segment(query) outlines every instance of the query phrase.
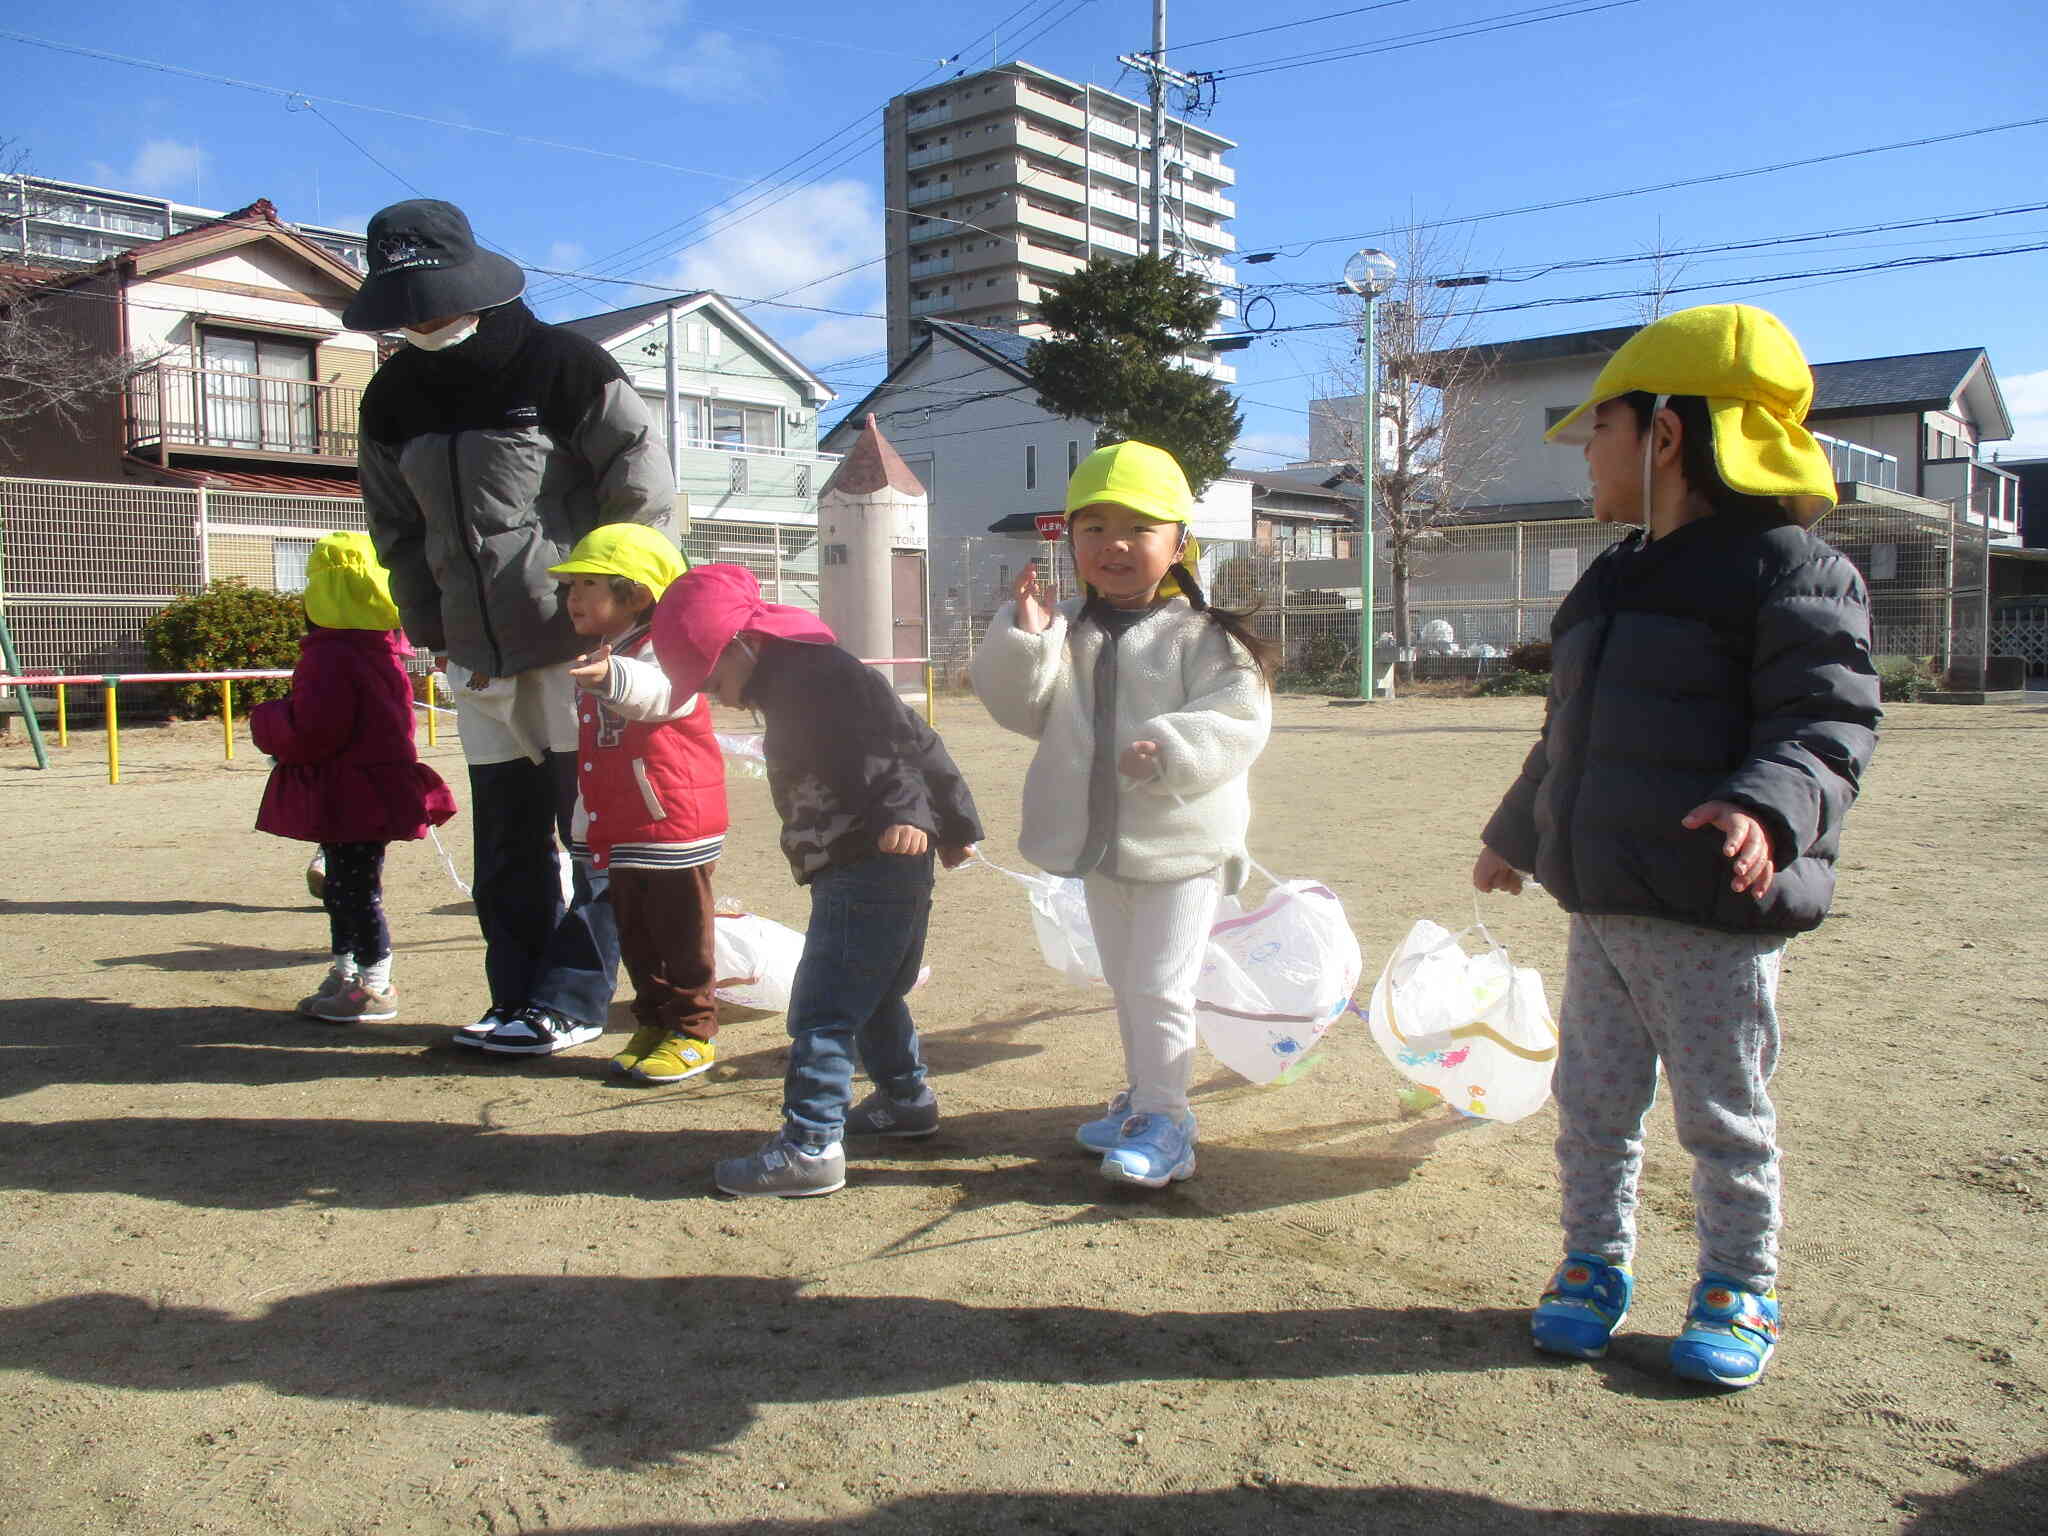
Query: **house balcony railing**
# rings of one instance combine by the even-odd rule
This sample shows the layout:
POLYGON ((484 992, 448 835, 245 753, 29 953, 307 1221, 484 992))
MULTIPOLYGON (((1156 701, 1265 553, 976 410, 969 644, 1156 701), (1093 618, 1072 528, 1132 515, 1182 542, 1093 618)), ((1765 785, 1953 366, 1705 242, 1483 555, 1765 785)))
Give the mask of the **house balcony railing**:
POLYGON ((125 392, 126 450, 168 463, 172 452, 353 463, 357 455, 360 388, 230 371, 158 364, 130 377, 125 392))
POLYGON ((839 462, 840 456, 803 448, 787 448, 725 443, 691 437, 684 439, 677 465, 677 489, 689 495, 692 506, 721 506, 734 499, 776 503, 794 512, 810 506, 839 462))

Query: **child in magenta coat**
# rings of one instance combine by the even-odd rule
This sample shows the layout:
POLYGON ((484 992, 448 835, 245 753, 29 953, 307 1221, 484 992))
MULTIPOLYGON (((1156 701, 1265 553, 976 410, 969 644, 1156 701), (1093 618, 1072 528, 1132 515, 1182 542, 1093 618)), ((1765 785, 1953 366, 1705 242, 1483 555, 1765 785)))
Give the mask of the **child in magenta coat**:
POLYGON ((327 1022, 383 1021, 397 1017, 390 937, 381 906, 381 873, 386 844, 420 837, 455 814, 453 794, 434 770, 418 761, 414 744, 412 683, 403 663, 409 654, 385 573, 366 534, 339 531, 323 538, 309 555, 305 601, 309 624, 288 697, 258 705, 249 715, 254 744, 276 760, 255 823, 262 832, 319 843, 327 865, 322 899, 330 921, 332 968, 318 991, 298 1003, 298 1013, 327 1022))

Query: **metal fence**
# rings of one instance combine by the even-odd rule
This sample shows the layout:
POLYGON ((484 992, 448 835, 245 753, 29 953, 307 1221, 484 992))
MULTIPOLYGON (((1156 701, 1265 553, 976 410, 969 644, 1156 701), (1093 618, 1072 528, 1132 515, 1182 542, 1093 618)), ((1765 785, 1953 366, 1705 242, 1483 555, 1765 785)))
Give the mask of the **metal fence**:
MULTIPOLYGON (((1626 530, 1586 518, 1517 523, 1447 525, 1404 550, 1405 592, 1396 592, 1394 554, 1383 534, 1376 547, 1374 602, 1375 655, 1379 665, 1398 664, 1404 680, 1477 679, 1509 668, 1508 652, 1520 641, 1546 639, 1557 608, 1592 559, 1626 530)), ((1874 654, 1917 659, 1959 687, 1980 686, 1990 642, 1988 619, 1989 549, 1985 528, 1971 525, 1952 504, 1902 500, 1896 505, 1847 504, 1830 513, 1816 530, 1862 570, 1871 592, 1874 654)), ((1202 566, 1210 597, 1222 606, 1255 609, 1254 626, 1279 648, 1283 691, 1355 691, 1361 635, 1359 574, 1355 560, 1293 559, 1243 542, 1205 545, 1202 566)), ((1025 560, 1035 558, 1059 597, 1079 591, 1067 547, 998 535, 933 543, 933 653, 944 686, 964 688, 973 650, 1025 560)))
MULTIPOLYGON (((364 507, 358 498, 0 477, 0 604, 25 671, 77 674, 146 670, 143 627, 162 607, 218 578, 239 579, 252 586, 282 591, 300 590, 311 546, 328 531, 365 529, 364 507)), ((819 555, 814 527, 700 521, 682 541, 690 560, 741 563, 756 571, 768 599, 816 610, 819 555)), ((98 702, 79 697, 74 715, 97 718, 98 702)))

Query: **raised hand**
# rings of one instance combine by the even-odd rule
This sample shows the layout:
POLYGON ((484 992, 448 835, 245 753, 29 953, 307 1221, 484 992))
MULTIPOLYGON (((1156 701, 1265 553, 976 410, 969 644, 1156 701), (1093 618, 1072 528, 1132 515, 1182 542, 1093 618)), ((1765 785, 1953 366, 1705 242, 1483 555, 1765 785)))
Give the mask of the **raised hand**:
POLYGON ((1042 596, 1036 561, 1027 561, 1013 585, 1016 627, 1027 633, 1042 633, 1050 626, 1051 614, 1042 596))

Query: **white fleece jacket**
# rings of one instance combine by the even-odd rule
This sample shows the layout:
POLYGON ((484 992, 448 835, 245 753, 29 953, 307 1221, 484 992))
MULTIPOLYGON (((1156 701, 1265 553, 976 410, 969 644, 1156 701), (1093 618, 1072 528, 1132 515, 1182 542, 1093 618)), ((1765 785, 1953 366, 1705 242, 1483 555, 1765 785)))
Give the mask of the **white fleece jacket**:
MULTIPOLYGON (((1117 877, 1142 882, 1172 882, 1222 868, 1226 892, 1240 888, 1245 876, 1245 840, 1250 814, 1247 774, 1270 734, 1271 695, 1257 667, 1215 623, 1175 597, 1130 629, 1118 643, 1115 752, 1144 739, 1159 744, 1159 774, 1148 780, 1119 779, 1116 858, 1117 877)), ((1082 602, 1060 604, 1045 632, 1033 635, 1016 627, 1013 602, 999 609, 973 659, 972 678, 976 692, 998 724, 1039 741, 1025 781, 1020 849, 1028 859, 1053 874, 1074 875, 1088 835, 1088 787, 1094 752, 1093 687, 1097 658, 1108 637, 1094 623, 1073 627, 1082 602)))

